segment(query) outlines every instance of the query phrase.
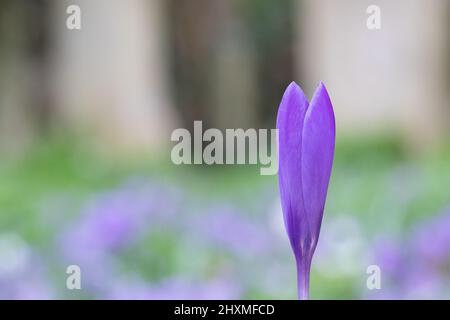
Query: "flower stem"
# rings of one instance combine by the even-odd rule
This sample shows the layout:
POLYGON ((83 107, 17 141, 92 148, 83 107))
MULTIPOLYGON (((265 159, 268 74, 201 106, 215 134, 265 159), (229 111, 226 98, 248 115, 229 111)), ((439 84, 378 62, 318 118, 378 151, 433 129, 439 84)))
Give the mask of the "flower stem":
POLYGON ((310 259, 306 257, 300 257, 296 259, 297 271, 298 296, 299 301, 300 300, 308 300, 309 298, 309 289, 310 273, 311 259, 310 259))

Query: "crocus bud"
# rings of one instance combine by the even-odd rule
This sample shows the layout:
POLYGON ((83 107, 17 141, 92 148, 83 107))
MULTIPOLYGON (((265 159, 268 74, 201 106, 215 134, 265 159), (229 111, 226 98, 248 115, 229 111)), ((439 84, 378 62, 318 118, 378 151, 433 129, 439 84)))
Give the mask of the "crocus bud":
POLYGON ((285 226, 296 261, 299 299, 309 299, 309 277, 312 258, 319 236, 333 160, 335 143, 335 122, 333 108, 327 91, 323 83, 319 84, 310 103, 309 103, 302 90, 296 83, 292 82, 285 91, 278 111, 277 124, 279 135, 278 151, 279 155, 279 188, 285 226))

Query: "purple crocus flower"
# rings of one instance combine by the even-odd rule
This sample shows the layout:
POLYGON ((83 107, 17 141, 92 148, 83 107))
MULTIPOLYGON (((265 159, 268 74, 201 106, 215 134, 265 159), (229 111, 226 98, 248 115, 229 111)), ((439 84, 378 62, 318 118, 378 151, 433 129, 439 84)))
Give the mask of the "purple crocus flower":
POLYGON ((312 257, 316 247, 319 235, 333 160, 335 141, 335 122, 333 108, 329 97, 323 82, 318 85, 310 104, 300 87, 293 81, 285 91, 278 111, 277 122, 277 128, 279 132, 279 186, 285 225, 295 257, 297 266, 298 288, 299 299, 309 299, 309 276, 312 257))

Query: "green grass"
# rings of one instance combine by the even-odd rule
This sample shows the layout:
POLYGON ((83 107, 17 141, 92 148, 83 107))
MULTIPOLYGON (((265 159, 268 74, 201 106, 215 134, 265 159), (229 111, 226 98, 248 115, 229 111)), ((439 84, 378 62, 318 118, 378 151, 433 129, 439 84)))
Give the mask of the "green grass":
MULTIPOLYGON (((264 196, 264 191, 271 187, 276 192, 277 176, 259 176, 259 166, 176 166, 169 162, 147 156, 138 159, 120 158, 96 154, 85 149, 74 140, 64 140, 38 143, 24 155, 18 159, 1 159, 0 164, 0 228, 23 232, 31 240, 36 240, 39 234, 34 231, 33 225, 39 225, 39 218, 36 211, 53 197, 60 197, 66 195, 74 201, 81 201, 94 192, 115 187, 130 176, 154 176, 178 185, 202 201, 211 202, 217 199, 231 199, 234 203, 244 205, 248 199, 259 195, 264 196)), ((385 215, 385 211, 402 210, 402 222, 407 224, 435 212, 450 201, 450 148, 444 148, 433 153, 420 156, 408 154, 397 139, 373 138, 364 140, 338 141, 336 148, 335 163, 329 191, 328 209, 334 212, 344 212, 360 216, 370 224, 385 215), (403 206, 398 204, 403 201, 407 201, 403 206)))

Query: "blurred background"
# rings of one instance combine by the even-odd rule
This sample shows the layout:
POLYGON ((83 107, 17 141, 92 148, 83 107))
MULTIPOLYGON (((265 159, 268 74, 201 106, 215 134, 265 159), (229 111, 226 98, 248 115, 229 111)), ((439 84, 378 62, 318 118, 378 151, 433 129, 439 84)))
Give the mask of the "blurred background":
POLYGON ((276 176, 259 176, 259 166, 174 165, 170 159, 170 133, 179 126, 192 130, 194 120, 202 120, 204 128, 274 128, 278 104, 287 85, 294 79, 310 98, 320 79, 326 84, 335 108, 337 128, 336 154, 321 233, 312 268, 311 295, 313 299, 431 298, 450 299, 450 81, 449 2, 441 0, 356 1, 234 0, 69 0, 4 0, 0 2, 0 299, 241 299, 296 299, 296 278, 294 260, 283 228, 276 176), (75 264, 81 267, 81 290, 66 289, 66 267, 75 264), (378 265, 381 270, 381 290, 369 290, 366 285, 368 265, 378 265), (68 5, 81 7, 81 30, 69 30, 66 25, 68 5), (381 30, 367 29, 368 5, 378 5, 381 10, 381 30))

